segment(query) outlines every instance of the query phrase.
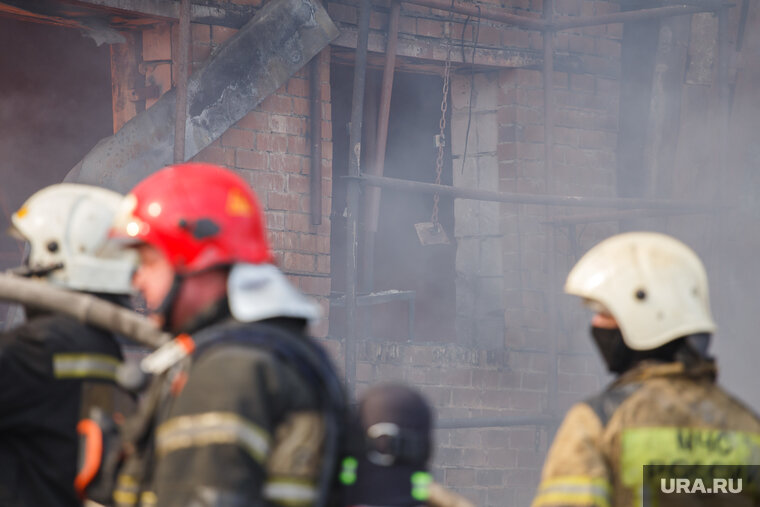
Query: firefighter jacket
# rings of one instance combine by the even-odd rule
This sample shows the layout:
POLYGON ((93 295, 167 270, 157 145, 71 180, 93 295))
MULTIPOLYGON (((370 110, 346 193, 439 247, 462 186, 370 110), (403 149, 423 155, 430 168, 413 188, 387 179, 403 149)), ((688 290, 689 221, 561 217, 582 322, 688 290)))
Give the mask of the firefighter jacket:
POLYGON ((114 381, 117 366, 121 360, 120 348, 111 334, 84 325, 69 317, 57 315, 41 315, 32 318, 26 323, 0 335, 0 506, 25 507, 79 506, 81 502, 74 490, 74 481, 77 473, 79 444, 77 425, 80 418, 84 383, 114 381))
MULTIPOLYGON (((677 465, 690 464, 706 465, 717 464, 735 465, 760 464, 760 422, 754 414, 715 383, 716 370, 712 362, 702 362, 688 370, 680 362, 666 363, 646 361, 626 372, 598 396, 571 408, 557 433, 546 460, 533 507, 574 506, 624 507, 648 505, 726 505, 726 495, 701 495, 665 496, 651 484, 644 489, 644 465, 658 465, 659 473, 667 474, 669 469, 676 475, 677 465), (652 501, 643 502, 642 494, 652 501)), ((732 495, 729 505, 743 505, 738 495, 732 495)))
POLYGON ((147 396, 158 396, 153 416, 147 410, 142 429, 134 438, 136 452, 127 460, 117 481, 114 499, 117 506, 156 505, 163 507, 211 506, 228 507, 284 505, 307 506, 315 504, 320 488, 320 473, 326 468, 335 469, 325 463, 325 441, 330 424, 325 415, 324 375, 337 378, 318 345, 305 335, 302 320, 281 318, 251 323, 240 323, 228 318, 193 334, 196 350, 163 378, 156 381, 147 396), (307 366, 318 362, 328 367, 321 370, 307 366))

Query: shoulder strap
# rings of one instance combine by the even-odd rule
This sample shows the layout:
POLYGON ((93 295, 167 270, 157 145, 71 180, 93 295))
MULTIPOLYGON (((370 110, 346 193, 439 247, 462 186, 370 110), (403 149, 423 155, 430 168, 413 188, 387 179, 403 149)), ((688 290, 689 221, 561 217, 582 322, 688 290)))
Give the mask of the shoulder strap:
POLYGON ((604 428, 607 424, 621 404, 630 396, 641 387, 640 383, 634 382, 616 386, 612 386, 601 393, 585 400, 585 403, 590 406, 600 420, 604 428))

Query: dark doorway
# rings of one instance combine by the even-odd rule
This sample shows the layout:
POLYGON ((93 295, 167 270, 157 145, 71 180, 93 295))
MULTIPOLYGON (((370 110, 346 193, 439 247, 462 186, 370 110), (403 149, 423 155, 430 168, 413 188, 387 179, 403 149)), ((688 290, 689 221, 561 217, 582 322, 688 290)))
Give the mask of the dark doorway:
MULTIPOLYGON (((5 234, 10 224, 9 217, 35 190, 62 180, 70 169, 102 138, 112 134, 112 113, 109 45, 96 46, 92 39, 86 38, 73 29, 0 17, 0 107, 0 230, 0 270, 19 264, 22 256, 20 245, 5 234)), ((0 306, 0 321, 6 317, 6 306, 0 306)))
MULTIPOLYGON (((442 196, 439 203, 439 220, 453 242, 448 245, 421 246, 413 224, 432 220, 433 196, 383 189, 375 243, 372 281, 367 283, 365 273, 359 272, 358 280, 366 279, 360 287, 360 293, 387 291, 414 291, 414 327, 409 329, 410 301, 400 298, 359 309, 359 336, 382 340, 403 341, 412 333, 415 341, 449 342, 455 340, 455 259, 456 247, 453 241, 453 200, 442 196)), ((437 151, 433 137, 438 133, 441 113, 442 80, 440 76, 397 72, 394 78, 384 176, 433 183, 435 179, 437 151)), ((346 184, 343 178, 348 168, 348 123, 350 119, 353 75, 353 67, 334 65, 331 70, 333 137, 334 147, 331 256, 332 287, 336 297, 345 291, 346 232, 345 228, 346 184)), ((379 70, 368 70, 362 157, 374 150, 375 130, 371 122, 376 122, 379 90, 382 75, 379 70)), ((344 337, 345 312, 341 305, 333 305, 330 314, 330 334, 344 337)), ((442 173, 442 183, 450 185, 452 180, 451 159, 447 146, 442 173)), ((367 253, 363 249, 366 243, 363 229, 360 233, 359 264, 360 270, 367 253)), ((362 225, 365 217, 359 216, 362 225)))

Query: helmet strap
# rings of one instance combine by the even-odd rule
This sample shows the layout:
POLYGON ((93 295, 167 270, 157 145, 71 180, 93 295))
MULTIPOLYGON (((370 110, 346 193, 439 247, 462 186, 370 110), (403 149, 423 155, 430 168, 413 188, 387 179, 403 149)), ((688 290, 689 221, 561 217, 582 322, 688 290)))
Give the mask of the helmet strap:
POLYGON ((167 293, 161 303, 155 311, 154 313, 160 315, 163 319, 162 329, 165 331, 171 331, 171 319, 175 301, 176 299, 183 281, 184 277, 176 273, 175 274, 172 283, 167 293))

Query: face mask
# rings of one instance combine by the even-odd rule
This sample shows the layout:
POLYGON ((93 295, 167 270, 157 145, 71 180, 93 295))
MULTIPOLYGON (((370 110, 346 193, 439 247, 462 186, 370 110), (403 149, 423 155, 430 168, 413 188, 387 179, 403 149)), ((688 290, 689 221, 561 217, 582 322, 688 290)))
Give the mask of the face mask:
POLYGON ((591 331, 592 337, 610 372, 619 374, 625 372, 630 366, 635 352, 627 346, 623 340, 622 334, 619 328, 612 329, 602 328, 592 326, 591 331))

